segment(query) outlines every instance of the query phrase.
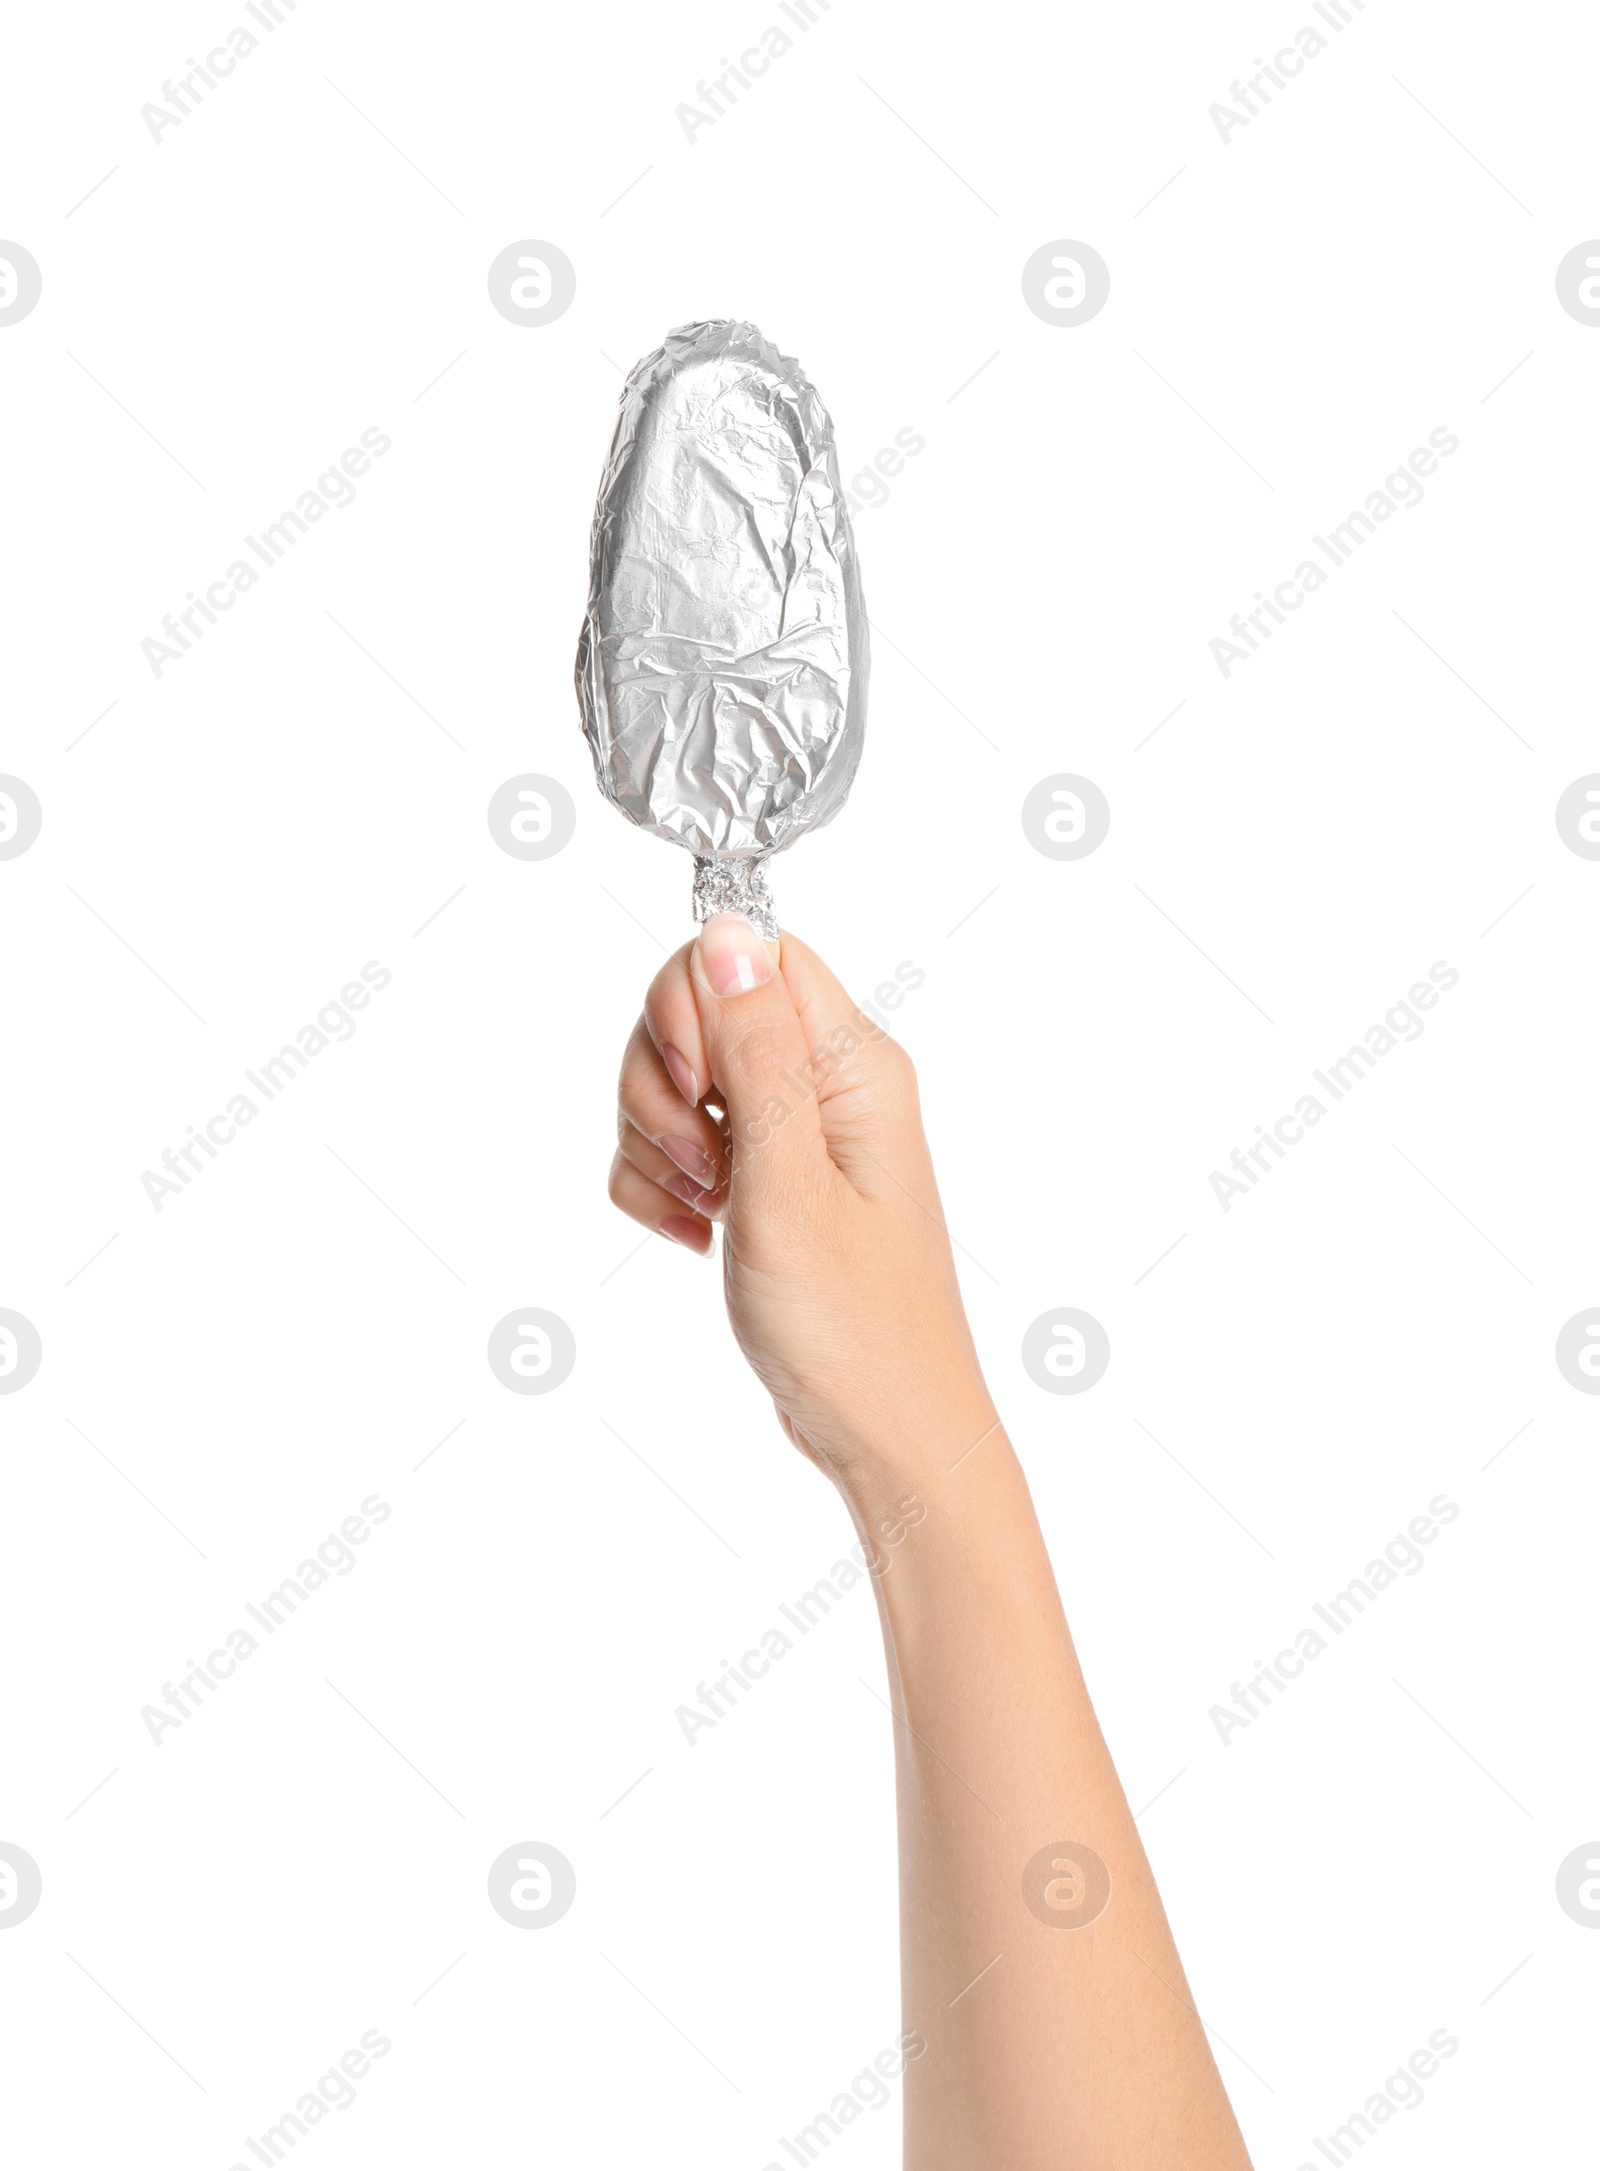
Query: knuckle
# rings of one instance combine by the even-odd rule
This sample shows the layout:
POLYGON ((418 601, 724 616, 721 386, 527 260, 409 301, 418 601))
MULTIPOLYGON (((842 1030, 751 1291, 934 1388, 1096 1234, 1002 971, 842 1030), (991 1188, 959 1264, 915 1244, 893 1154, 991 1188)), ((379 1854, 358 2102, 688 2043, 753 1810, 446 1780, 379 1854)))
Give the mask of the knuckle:
POLYGON ((620 1112, 630 1113, 640 1106, 652 1075, 651 1067, 652 1053, 641 1029, 636 1029, 625 1050, 619 1072, 617 1090, 620 1112))
POLYGON ((643 1009, 645 1021, 658 1029, 656 1037, 673 1038, 672 1024, 687 1012, 692 1015, 695 1007, 688 961, 695 945, 691 942, 682 946, 655 975, 646 992, 643 1009))
POLYGON ((789 1047, 788 1038, 777 1024, 767 1021, 754 1021, 738 1027, 730 1038, 728 1051, 736 1068, 746 1080, 757 1084, 782 1076, 789 1047))
POLYGON ((876 1045, 875 1059, 885 1083, 900 1095, 913 1098, 916 1094, 917 1082, 914 1062, 902 1044, 892 1038, 886 1037, 876 1045))

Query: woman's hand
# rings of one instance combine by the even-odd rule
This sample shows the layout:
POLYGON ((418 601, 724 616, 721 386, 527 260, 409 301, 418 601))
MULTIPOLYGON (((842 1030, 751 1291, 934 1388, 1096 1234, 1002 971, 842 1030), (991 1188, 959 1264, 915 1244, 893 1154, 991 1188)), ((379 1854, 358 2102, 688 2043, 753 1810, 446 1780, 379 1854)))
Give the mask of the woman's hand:
POLYGON ((723 1221, 725 1294, 736 1335, 794 1440, 836 1479, 864 1540, 897 1495, 916 1494, 915 1536, 871 1565, 886 1641, 899 1775, 904 2024, 923 2045, 905 2071, 906 2162, 918 2171, 966 2171, 996 2163, 1031 2171, 1072 2163, 1128 2171, 1250 2171, 1141 1846, 1089 1701, 1025 1482, 984 1388, 962 1308, 908 1059, 795 937, 768 947, 742 918, 716 918, 654 980, 624 1060, 612 1198, 637 1220, 705 1253, 723 1221), (1088 1891, 1083 1864, 1104 1875, 1092 1917, 1073 1920, 1088 1891))
POLYGON ((712 1222, 722 1221, 725 1299, 739 1345, 772 1396, 785 1431, 856 1499, 939 1468, 995 1424, 960 1298, 908 1056, 849 996, 817 956, 791 934, 770 945, 741 917, 712 919, 655 977, 625 1053, 619 1085, 619 1148, 611 1170, 610 1197, 635 1220, 704 1255, 714 1246, 712 1222))

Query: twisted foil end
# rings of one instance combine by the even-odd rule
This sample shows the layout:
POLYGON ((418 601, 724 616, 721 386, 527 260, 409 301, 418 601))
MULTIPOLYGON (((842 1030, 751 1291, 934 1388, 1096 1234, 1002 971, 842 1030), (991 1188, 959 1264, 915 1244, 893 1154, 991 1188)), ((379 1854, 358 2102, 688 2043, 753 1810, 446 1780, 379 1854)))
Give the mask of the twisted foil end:
POLYGON ((776 941, 780 935, 775 909, 762 860, 756 859, 696 855, 692 905, 697 924, 720 914, 737 913, 751 922, 766 940, 776 941))

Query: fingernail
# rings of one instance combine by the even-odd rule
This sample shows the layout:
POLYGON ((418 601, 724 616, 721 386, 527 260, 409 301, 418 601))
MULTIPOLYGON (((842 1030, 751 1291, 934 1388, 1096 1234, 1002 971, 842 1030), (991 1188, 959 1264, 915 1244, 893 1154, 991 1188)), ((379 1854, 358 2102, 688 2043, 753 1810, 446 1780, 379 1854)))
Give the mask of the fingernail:
POLYGON ((692 1208, 710 1218, 711 1208, 710 1203, 715 1195, 711 1190, 697 1183, 686 1174, 670 1174, 659 1179, 663 1188, 692 1208))
POLYGON ((702 967, 713 991, 722 998, 732 998, 769 982, 773 965, 757 928, 741 916, 731 914, 715 917, 703 926, 698 944, 702 967))
POLYGON ((672 1044, 664 1043, 661 1050, 662 1057, 674 1085, 682 1097, 691 1108, 697 1105, 699 1096, 698 1085, 694 1071, 681 1052, 672 1044))
POLYGON ((658 1224, 660 1234, 704 1257, 710 1250, 712 1241, 711 1232, 705 1225, 686 1216, 668 1215, 658 1224))
POLYGON ((661 1147, 685 1174, 694 1179, 702 1189, 714 1189, 716 1172, 713 1163, 703 1150, 691 1141, 681 1137, 668 1135, 659 1140, 661 1147))

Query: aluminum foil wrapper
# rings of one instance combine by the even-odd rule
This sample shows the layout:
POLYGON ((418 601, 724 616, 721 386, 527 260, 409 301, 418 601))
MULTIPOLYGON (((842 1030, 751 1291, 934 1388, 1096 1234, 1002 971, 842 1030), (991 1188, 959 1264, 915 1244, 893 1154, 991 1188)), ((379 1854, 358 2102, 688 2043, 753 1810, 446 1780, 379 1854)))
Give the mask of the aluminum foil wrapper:
POLYGON ((632 821, 695 855, 694 917, 740 911, 772 938, 778 931, 764 862, 839 812, 858 766, 864 732, 868 670, 867 622, 829 417, 803 372, 748 323, 720 319, 678 327, 628 375, 590 531, 590 586, 575 670, 580 709, 601 792, 632 821))

